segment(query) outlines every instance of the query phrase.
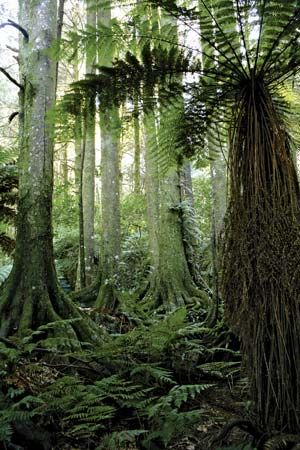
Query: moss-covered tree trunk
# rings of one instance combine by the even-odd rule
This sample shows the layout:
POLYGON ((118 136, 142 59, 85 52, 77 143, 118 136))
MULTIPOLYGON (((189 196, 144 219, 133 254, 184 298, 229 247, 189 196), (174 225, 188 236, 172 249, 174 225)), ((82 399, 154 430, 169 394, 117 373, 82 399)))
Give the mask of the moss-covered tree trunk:
MULTIPOLYGON (((49 50, 56 36, 57 30, 57 9, 56 0, 41 0, 36 2, 24 0, 20 0, 20 22, 29 35, 29 40, 24 39, 20 52, 20 60, 21 82, 25 88, 21 91, 20 114, 19 195, 17 225, 17 234, 15 256, 12 272, 0 291, 0 335, 5 336, 14 334, 23 335, 29 329, 34 329, 43 324, 60 319, 80 318, 81 314, 69 299, 65 298, 58 286, 54 264, 51 221, 53 178, 53 129, 49 112, 53 105, 55 94, 56 65, 49 57, 49 50)), ((88 325, 79 321, 67 328, 70 335, 85 339, 91 336, 88 325)))
POLYGON ((168 175, 163 178, 160 183, 160 210, 159 233, 159 251, 158 288, 160 300, 166 305, 171 307, 180 306, 199 301, 202 294, 195 285, 190 271, 185 252, 183 239, 184 235, 182 211, 181 206, 180 173, 180 168, 176 169, 173 168, 168 175))
MULTIPOLYGON (((146 143, 146 163, 146 171, 150 169, 154 173, 146 174, 148 181, 146 185, 148 209, 148 227, 155 258, 151 277, 150 289, 146 294, 146 298, 150 298, 156 306, 163 305, 166 309, 170 309, 203 300, 205 296, 196 286, 190 271, 184 246, 184 224, 181 205, 181 184, 180 173, 182 168, 176 160, 181 159, 178 155, 174 155, 175 150, 174 131, 178 118, 172 108, 168 109, 159 107, 159 123, 153 125, 148 131, 152 137, 146 143), (157 155, 166 150, 159 148, 166 145, 166 140, 173 158, 173 165, 167 172, 157 155), (155 172, 154 168, 155 160, 159 165, 155 172), (151 223, 156 220, 155 224, 151 223)), ((149 12, 152 17, 150 23, 152 28, 159 28, 162 37, 171 36, 177 43, 177 28, 174 19, 166 16, 163 12, 159 16, 159 11, 153 9, 149 12)), ((151 92, 145 92, 145 102, 151 96, 151 92)), ((183 106, 183 99, 178 102, 183 106)))

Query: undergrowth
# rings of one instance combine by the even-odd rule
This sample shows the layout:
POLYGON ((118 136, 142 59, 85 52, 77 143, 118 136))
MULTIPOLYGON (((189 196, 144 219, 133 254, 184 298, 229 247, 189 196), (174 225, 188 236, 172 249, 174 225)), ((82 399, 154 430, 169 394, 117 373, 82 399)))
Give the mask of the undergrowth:
POLYGON ((65 448, 109 450, 170 448, 188 435, 194 446, 199 444, 199 426, 209 421, 211 415, 207 405, 207 400, 218 384, 229 390, 240 377, 240 355, 229 332, 220 324, 213 329, 206 329, 201 323, 188 321, 186 309, 179 309, 164 318, 154 317, 125 333, 106 334, 102 345, 96 348, 84 343, 76 347, 65 338, 44 337, 44 326, 22 340, 14 341, 0 339, 0 369, 1 379, 0 408, 0 438, 5 448, 18 448, 61 449, 65 448))

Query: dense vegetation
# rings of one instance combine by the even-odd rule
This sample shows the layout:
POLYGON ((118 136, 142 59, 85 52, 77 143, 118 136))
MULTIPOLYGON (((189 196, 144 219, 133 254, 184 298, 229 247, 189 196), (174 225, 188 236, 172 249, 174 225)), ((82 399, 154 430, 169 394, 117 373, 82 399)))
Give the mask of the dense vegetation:
POLYGON ((0 24, 0 33, 11 31, 0 50, 6 65, 0 68, 1 133, 0 144, 0 448, 7 449, 199 450, 204 449, 299 449, 300 409, 300 194, 297 169, 299 127, 298 123, 300 3, 295 0, 202 0, 196 2, 161 0, 127 3, 98 0, 18 0, 18 19, 4 2, 0 9, 11 17, 0 24))

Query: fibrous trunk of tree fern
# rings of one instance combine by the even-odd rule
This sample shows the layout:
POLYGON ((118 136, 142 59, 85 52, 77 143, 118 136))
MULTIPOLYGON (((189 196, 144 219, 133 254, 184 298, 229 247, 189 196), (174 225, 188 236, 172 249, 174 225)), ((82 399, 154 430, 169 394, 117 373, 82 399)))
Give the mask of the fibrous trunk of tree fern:
POLYGON ((234 125, 230 141, 229 167, 230 171, 230 199, 225 236, 226 243, 223 262, 223 295, 225 302, 227 319, 241 339, 251 385, 251 394, 255 407, 257 424, 263 432, 281 431, 295 433, 299 432, 300 422, 299 414, 300 408, 300 226, 299 187, 286 133, 267 87, 259 77, 253 77, 242 86, 235 110, 234 125))
MULTIPOLYGON (((56 38, 57 14, 56 0, 42 0, 38 2, 30 2, 20 0, 20 23, 29 33, 29 41, 24 40, 20 53, 21 71, 21 81, 25 89, 21 91, 19 183, 19 193, 16 248, 13 268, 9 277, 1 289, 0 296, 0 335, 5 336, 14 334, 23 335, 30 329, 35 329, 40 325, 61 319, 82 318, 81 313, 70 300, 66 298, 58 286, 54 264, 51 221, 53 177, 53 128, 48 113, 52 108, 55 96, 55 63, 49 59, 47 52, 56 38)), ((69 336, 84 339, 91 338, 92 334, 87 321, 77 320, 74 325, 66 326, 66 331, 69 336)))

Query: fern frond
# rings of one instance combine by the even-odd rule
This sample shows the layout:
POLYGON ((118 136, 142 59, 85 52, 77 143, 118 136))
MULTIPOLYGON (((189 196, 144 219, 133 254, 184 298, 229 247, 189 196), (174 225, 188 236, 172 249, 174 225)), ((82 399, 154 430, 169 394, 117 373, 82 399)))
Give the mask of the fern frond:
POLYGON ((166 383, 170 384, 174 384, 175 382, 172 376, 172 372, 161 367, 152 364, 138 364, 131 372, 131 376, 137 375, 141 375, 145 378, 147 379, 150 377, 162 384, 166 383))

